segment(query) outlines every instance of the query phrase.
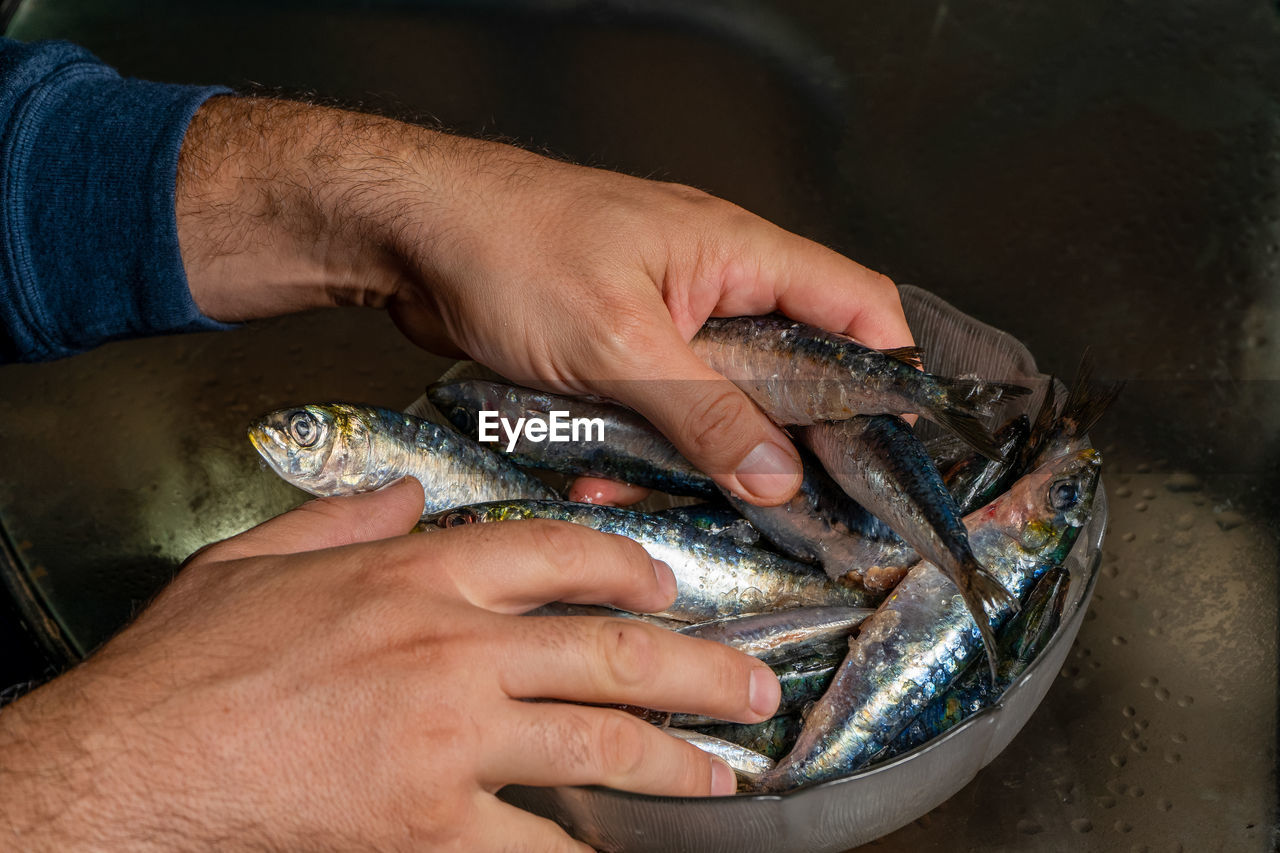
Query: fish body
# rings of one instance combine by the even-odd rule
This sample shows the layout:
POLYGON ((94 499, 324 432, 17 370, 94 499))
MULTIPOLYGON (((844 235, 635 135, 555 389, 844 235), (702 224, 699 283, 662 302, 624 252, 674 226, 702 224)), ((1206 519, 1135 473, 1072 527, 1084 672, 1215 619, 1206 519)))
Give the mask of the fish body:
POLYGON ((884 351, 867 348, 850 338, 776 315, 708 320, 690 343, 691 349, 709 366, 739 386, 779 425, 805 425, 881 413, 917 413, 960 435, 974 447, 994 456, 996 451, 979 419, 999 401, 1028 393, 1028 388, 973 378, 944 378, 918 370, 920 351, 914 348, 884 351))
POLYGON ((702 750, 723 760, 735 771, 741 786, 749 787, 757 783, 761 775, 773 767, 775 763, 773 759, 738 744, 708 735, 701 732, 676 728, 665 728, 668 734, 690 743, 702 750))
POLYGON ((758 724, 742 724, 728 723, 699 726, 696 730, 703 734, 739 745, 775 761, 783 756, 793 745, 802 727, 802 720, 798 714, 781 714, 758 724))
MULTIPOLYGON (((780 683, 781 697, 777 711, 778 715, 799 713, 822 696, 830 684, 839 665, 847 653, 848 642, 841 644, 818 644, 808 647, 803 656, 771 666, 780 683)), ((703 715, 672 713, 668 719, 672 725, 687 727, 722 724, 726 721, 703 715)))
POLYGON ((993 437, 1000 454, 1000 459, 990 459, 976 452, 956 463, 943 475, 944 482, 954 498, 960 513, 966 514, 984 505, 1006 490, 1024 472, 1017 466, 1030 439, 1031 421, 1024 415, 1019 415, 1002 426, 993 437))
POLYGON ((752 656, 772 667, 805 655, 810 647, 828 645, 847 647, 848 638, 874 610, 864 607, 811 606, 771 612, 724 618, 680 628, 678 632, 684 635, 717 642, 752 656))
POLYGON ((375 490, 410 475, 422 484, 426 498, 424 516, 463 504, 504 499, 557 499, 555 491, 493 452, 444 427, 404 413, 368 406, 339 403, 326 403, 279 410, 260 417, 249 428, 249 438, 269 466, 287 482, 316 496, 342 496, 375 490))
MULTIPOLYGON (((812 454, 802 450, 803 478, 796 496, 781 505, 763 507, 752 504, 726 492, 728 503, 782 552, 797 559, 821 564, 832 578, 848 576, 858 560, 866 560, 870 550, 883 549, 895 552, 905 550, 914 558, 914 553, 888 525, 852 499, 826 472, 812 454)), ((855 572, 853 577, 861 579, 862 575, 855 572)))
POLYGON ((889 759, 931 740, 984 708, 994 705, 1013 682, 1024 672, 1048 643, 1060 624, 1070 582, 1070 572, 1057 566, 1037 582, 1020 612, 1007 623, 1000 633, 1001 663, 997 678, 993 682, 988 669, 973 665, 943 694, 928 704, 919 716, 873 759, 873 763, 889 759))
POLYGON ((756 545, 760 538, 759 532, 751 523, 728 504, 716 503, 697 503, 658 511, 653 515, 698 528, 713 534, 726 536, 741 545, 756 545))
POLYGON ((643 546, 651 557, 668 563, 676 577, 678 590, 675 604, 655 615, 687 622, 700 622, 730 616, 811 605, 870 606, 871 600, 864 591, 834 582, 813 567, 694 528, 651 515, 613 507, 558 501, 501 501, 456 508, 433 519, 437 526, 446 528, 464 524, 552 518, 631 538, 643 546))
POLYGON ((481 412, 491 412, 511 426, 514 435, 503 428, 493 428, 499 440, 484 446, 496 449, 519 465, 552 470, 575 476, 603 477, 676 495, 708 497, 718 494, 714 481, 691 464, 656 428, 634 411, 608 401, 557 395, 516 386, 475 379, 433 385, 427 389, 428 397, 460 432, 479 442, 481 412), (586 422, 578 440, 560 441, 549 440, 535 441, 513 426, 523 418, 547 421, 553 412, 563 413, 564 418, 586 422))
MULTIPOLYGON (((905 421, 896 416, 878 415, 804 429, 802 439, 814 451, 830 475, 854 499, 882 519, 922 557, 940 568, 958 588, 984 638, 992 670, 996 668, 996 645, 987 614, 1006 608, 1017 609, 1017 601, 975 557, 958 507, 922 444, 905 421)), ((863 586, 874 586, 878 578, 868 570, 863 576, 863 586)))
MULTIPOLYGON (((952 581, 934 565, 924 562, 914 567, 872 617, 863 623, 829 689, 807 714, 805 726, 793 750, 761 779, 761 790, 779 791, 832 779, 858 770, 891 741, 981 653, 982 641, 978 627, 952 581)), ((1007 588, 1021 595, 1045 572, 1061 564, 1092 509, 1102 459, 1094 450, 1086 450, 1051 461, 1019 480, 1005 495, 965 519, 974 551, 1007 588)), ((999 626, 1014 613, 1012 607, 993 614, 993 621, 999 626)))

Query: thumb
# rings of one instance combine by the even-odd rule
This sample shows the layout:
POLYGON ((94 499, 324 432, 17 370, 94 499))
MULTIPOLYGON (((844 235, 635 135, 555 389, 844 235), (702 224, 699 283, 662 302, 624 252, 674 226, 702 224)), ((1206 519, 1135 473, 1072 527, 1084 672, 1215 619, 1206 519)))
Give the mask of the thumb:
POLYGON ((623 373, 621 382, 611 382, 607 393, 642 414, 670 439, 689 461, 738 497, 760 505, 778 505, 794 495, 802 481, 801 459, 785 435, 739 388, 702 362, 671 325, 669 338, 651 342, 632 342, 625 363, 617 366, 623 373))
POLYGON ((382 539, 405 534, 420 520, 424 504, 424 494, 421 484, 413 477, 406 477, 379 490, 351 496, 322 498, 310 501, 290 511, 264 522, 249 530, 209 547, 208 552, 198 552, 197 556, 222 560, 317 550, 382 539))

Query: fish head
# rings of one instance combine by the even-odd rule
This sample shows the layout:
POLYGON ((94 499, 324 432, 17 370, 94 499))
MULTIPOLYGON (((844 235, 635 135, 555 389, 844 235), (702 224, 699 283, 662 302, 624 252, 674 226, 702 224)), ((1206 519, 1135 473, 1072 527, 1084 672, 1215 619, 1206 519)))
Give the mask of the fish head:
POLYGON ((436 383, 427 389, 428 398, 460 433, 474 439, 478 434, 477 412, 485 407, 483 396, 477 388, 478 383, 465 381, 461 382, 436 383))
POLYGON ((1052 564, 1060 563, 1074 542, 1076 535, 1090 517, 1101 467, 1101 455, 1094 449, 1088 448, 1060 456, 1045 463, 1019 480, 1007 494, 983 510, 1005 535, 1017 540, 1026 553, 1038 555, 1052 564))
POLYGON ((268 465, 287 482, 315 495, 336 495, 369 490, 385 484, 378 471, 370 465, 372 433, 359 408, 340 404, 316 404, 274 411, 259 418, 249 428, 249 438, 268 465))

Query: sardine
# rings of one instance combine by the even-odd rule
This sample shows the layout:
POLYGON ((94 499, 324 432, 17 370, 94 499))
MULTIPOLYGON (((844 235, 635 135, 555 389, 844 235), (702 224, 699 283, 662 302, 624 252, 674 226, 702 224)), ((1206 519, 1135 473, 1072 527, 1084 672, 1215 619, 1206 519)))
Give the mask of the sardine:
POLYGON ((766 756, 736 744, 695 731, 676 728, 667 728, 662 730, 672 736, 688 742, 702 750, 723 760, 735 771, 741 786, 749 787, 755 785, 764 773, 774 767, 775 761, 766 756))
MULTIPOLYGON (((772 667, 781 687, 781 697, 777 711, 778 715, 799 713, 822 696, 831 683, 837 669, 847 652, 847 643, 842 646, 823 645, 809 650, 805 656, 772 667)), ((707 716, 681 713, 672 713, 668 719, 672 725, 687 727, 722 724, 728 722, 707 716)))
POLYGON ((727 503, 710 503, 704 502, 657 511, 653 515, 698 528, 713 534, 725 536, 742 545, 756 545, 760 539, 760 533, 754 526, 727 503))
POLYGON ((954 498, 961 514, 966 514, 984 505, 1006 490, 1023 472, 1018 465, 1031 435, 1031 422, 1024 414, 1005 423, 993 436, 1001 458, 992 460, 976 452, 956 463, 943 473, 943 481, 954 498))
MULTIPOLYGON (((1017 601, 974 555, 958 508, 924 448, 905 421, 895 415, 859 416, 844 422, 820 425, 803 430, 801 438, 817 455, 829 474, 851 497, 882 519, 922 557, 940 568, 958 588, 983 637, 993 674, 997 664, 997 650, 988 614, 1007 608, 1017 610, 1017 601)), ((864 585, 875 580, 869 571, 862 575, 864 585)))
POLYGON ((930 702, 915 720, 869 763, 878 763, 910 750, 936 737, 984 708, 994 705, 1013 682, 1026 670, 1055 633, 1062 617, 1071 574, 1058 566, 1044 576, 1033 588, 1020 613, 1011 619, 1000 632, 1001 664, 997 679, 993 682, 987 668, 972 665, 944 694, 930 702))
POLYGON ((805 655, 811 647, 827 645, 847 648, 848 639, 860 624, 874 611, 865 607, 811 606, 778 611, 717 619, 680 628, 678 633, 723 644, 754 657, 772 667, 805 655))
MULTIPOLYGON (((856 771, 899 734, 936 695, 946 690, 965 667, 980 654, 982 635, 954 584, 933 564, 921 562, 861 628, 828 691, 809 713, 795 748, 761 780, 762 791, 779 791, 823 781, 856 771)), ((1019 480, 1006 495, 966 518, 974 551, 1008 589, 1022 595, 1044 572, 1062 563, 1092 510, 1102 457, 1088 449, 1051 461, 1019 480)), ((993 614, 993 622, 1000 626, 1014 613, 1010 607, 993 614)))
MULTIPOLYGON (((818 562, 833 579, 850 575, 859 582, 863 581, 863 573, 853 571, 860 560, 863 566, 870 562, 870 554, 889 556, 906 552, 908 566, 918 560, 913 550, 884 522, 852 499, 826 472, 812 454, 800 449, 803 477, 799 491, 792 499, 779 506, 759 507, 725 492, 729 504, 746 519, 783 553, 807 562, 818 562)), ((869 588, 878 589, 873 583, 869 588)))
POLYGON ((736 744, 775 761, 791 749, 803 725, 801 718, 796 714, 781 714, 761 723, 748 724, 724 723, 698 727, 696 731, 706 735, 736 744))
POLYGON ((428 397, 464 435, 479 441, 480 412, 492 412, 513 426, 521 419, 533 418, 547 421, 553 412, 563 412, 565 418, 593 422, 591 440, 532 441, 519 430, 513 436, 497 428, 498 442, 483 445, 501 452, 519 465, 552 470, 571 475, 607 478, 676 495, 710 497, 718 492, 713 481, 689 462, 656 428, 634 411, 609 401, 562 396, 517 386, 478 380, 434 384, 427 389, 428 397))
POLYGON ((445 428, 407 414, 369 406, 331 403, 277 410, 256 420, 249 428, 249 439, 271 468, 287 482, 316 496, 340 496, 375 490, 409 475, 421 482, 426 498, 423 517, 462 504, 505 499, 557 499, 556 492, 498 455, 445 428))
POLYGON ((941 377, 918 370, 920 351, 914 347, 883 351, 870 349, 849 338, 777 315, 708 320, 689 345, 704 362, 744 390, 777 424, 806 425, 864 415, 888 413, 916 413, 962 436, 972 446, 994 457, 997 451, 980 419, 998 402, 1027 394, 1027 387, 973 378, 941 377))
POLYGON ((456 508, 433 519, 436 526, 446 528, 468 524, 533 519, 556 519, 631 538, 645 548, 651 557, 668 563, 677 579, 677 601, 667 609, 654 615, 690 622, 700 622, 730 616, 812 605, 871 606, 871 598, 862 590, 835 583, 813 567, 660 517, 618 508, 560 501, 502 501, 456 508))

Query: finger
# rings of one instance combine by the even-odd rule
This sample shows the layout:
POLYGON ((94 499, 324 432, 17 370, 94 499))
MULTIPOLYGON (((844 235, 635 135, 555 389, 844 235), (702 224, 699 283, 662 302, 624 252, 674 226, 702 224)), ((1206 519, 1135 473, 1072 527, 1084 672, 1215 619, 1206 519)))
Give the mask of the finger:
POLYGON ((829 249, 757 218, 757 229, 747 234, 741 256, 726 268, 717 305, 711 311, 718 316, 756 315, 776 310, 803 322, 849 335, 870 347, 883 348, 909 346, 915 343, 904 314, 897 288, 891 280, 829 249))
POLYGON ((578 477, 571 485, 568 492, 568 500, 598 505, 619 506, 627 506, 645 499, 651 493, 649 489, 612 480, 590 477, 578 477))
POLYGON ((668 565, 652 559, 642 546, 630 539, 562 521, 522 520, 452 528, 442 533, 406 539, 404 547, 431 547, 433 559, 446 567, 461 596, 478 607, 503 613, 521 613, 553 601, 570 603, 603 604, 639 612, 657 612, 670 606, 676 597, 676 581, 668 565))
POLYGON ((235 559, 239 557, 296 553, 378 540, 407 533, 420 519, 424 504, 423 489, 416 479, 406 477, 377 491, 345 497, 323 498, 311 501, 212 547, 200 556, 216 555, 220 559, 235 559))
POLYGON ((645 794, 675 796, 702 796, 732 794, 736 787, 733 771, 718 759, 622 711, 558 703, 511 702, 508 722, 495 728, 476 773, 488 784, 563 785, 598 785, 645 794))
POLYGON ((499 674, 499 685, 511 698, 546 698, 606 704, 629 704, 657 710, 698 714, 736 722, 753 723, 768 719, 775 714, 781 697, 778 680, 768 665, 720 643, 685 636, 640 621, 612 618, 563 616, 539 619, 509 618, 495 634, 503 637, 506 664, 499 674))
POLYGON ((739 389, 696 357, 671 324, 654 328, 649 339, 633 339, 629 348, 613 361, 615 378, 599 389, 638 411, 670 439, 689 461, 735 495, 756 504, 773 505, 787 501, 798 490, 802 475, 799 456, 781 430, 739 389))
POLYGON ((474 842, 467 849, 508 853, 593 853, 593 848, 572 838, 556 823, 500 801, 490 794, 480 794, 484 801, 475 811, 475 827, 474 842))

